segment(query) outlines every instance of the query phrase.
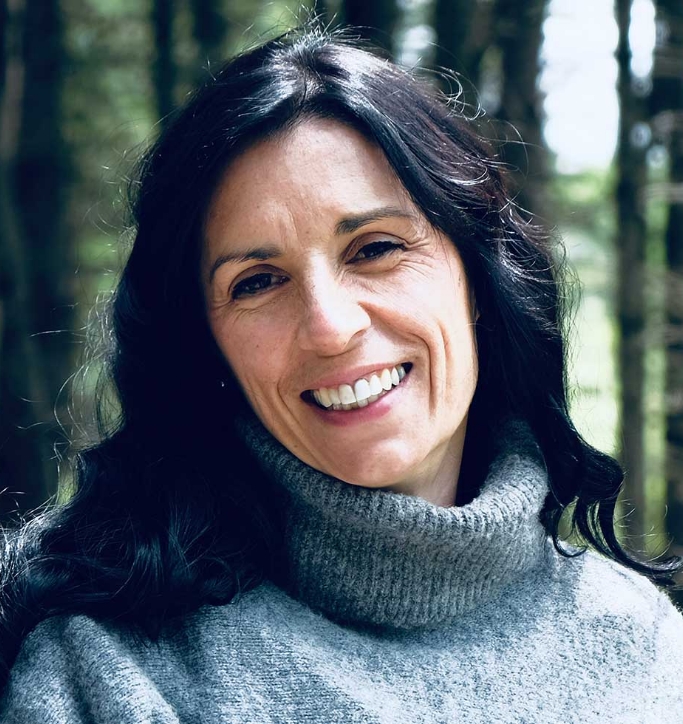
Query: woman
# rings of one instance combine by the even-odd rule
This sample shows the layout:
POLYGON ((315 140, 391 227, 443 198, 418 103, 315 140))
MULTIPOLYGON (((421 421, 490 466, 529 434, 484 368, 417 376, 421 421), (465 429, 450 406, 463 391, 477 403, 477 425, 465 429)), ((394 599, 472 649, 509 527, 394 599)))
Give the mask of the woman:
POLYGON ((9 672, 2 713, 5 722, 683 722, 683 618, 651 581, 669 584, 680 562, 639 562, 615 538, 614 508, 623 477, 614 461, 585 444, 568 418, 558 273, 545 238, 522 218, 506 195, 504 174, 468 121, 419 79, 350 42, 316 33, 292 33, 234 59, 172 118, 141 166, 134 207, 136 239, 112 304, 110 370, 122 411, 116 427, 77 458, 77 489, 71 501, 40 516, 6 542, 3 591, 3 653, 9 672), (561 546, 559 517, 572 502, 571 523, 593 553, 561 546))

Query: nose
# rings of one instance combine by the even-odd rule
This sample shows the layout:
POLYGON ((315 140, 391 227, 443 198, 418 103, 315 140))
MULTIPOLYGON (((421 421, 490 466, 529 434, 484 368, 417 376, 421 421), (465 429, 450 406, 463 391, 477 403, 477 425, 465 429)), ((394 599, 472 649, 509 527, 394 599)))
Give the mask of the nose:
POLYGON ((310 276, 302 297, 303 312, 299 332, 299 344, 302 349, 313 351, 323 356, 333 356, 346 352, 371 324, 370 316, 362 304, 357 290, 353 284, 345 284, 343 279, 336 278, 334 274, 318 272, 310 276))

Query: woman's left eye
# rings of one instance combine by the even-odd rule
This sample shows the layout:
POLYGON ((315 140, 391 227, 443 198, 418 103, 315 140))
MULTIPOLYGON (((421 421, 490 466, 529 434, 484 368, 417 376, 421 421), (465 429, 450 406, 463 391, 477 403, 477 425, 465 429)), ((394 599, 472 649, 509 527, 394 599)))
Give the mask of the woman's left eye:
POLYGON ((405 247, 398 242, 387 240, 382 240, 369 243, 363 246, 353 257, 352 261, 365 261, 384 257, 393 252, 405 247))

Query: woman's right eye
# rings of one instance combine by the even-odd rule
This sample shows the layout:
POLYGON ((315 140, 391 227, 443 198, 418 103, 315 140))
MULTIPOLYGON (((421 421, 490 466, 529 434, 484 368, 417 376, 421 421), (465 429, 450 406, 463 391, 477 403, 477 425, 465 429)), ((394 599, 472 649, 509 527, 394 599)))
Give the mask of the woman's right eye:
POLYGON ((271 273, 264 272, 256 274, 240 281, 235 285, 232 291, 232 299, 238 299, 242 297, 257 295, 274 287, 280 285, 286 281, 286 277, 281 276, 271 273))

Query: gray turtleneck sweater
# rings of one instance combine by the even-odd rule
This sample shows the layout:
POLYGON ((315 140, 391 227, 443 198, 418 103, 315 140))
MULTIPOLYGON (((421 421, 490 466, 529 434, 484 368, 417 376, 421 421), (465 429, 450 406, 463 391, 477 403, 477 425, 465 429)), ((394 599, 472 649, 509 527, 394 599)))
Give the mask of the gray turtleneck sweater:
POLYGON ((591 552, 573 559, 559 556, 537 518, 548 490, 544 468, 533 445, 513 425, 479 495, 469 505, 442 509, 417 498, 349 486, 306 467, 256 426, 246 432, 250 445, 258 451, 265 470, 290 492, 287 543, 290 585, 287 592, 268 582, 227 605, 204 608, 165 630, 157 642, 141 641, 122 628, 83 616, 57 617, 42 622, 26 640, 13 670, 0 717, 5 724, 218 724, 445 723, 683 724, 683 619, 668 599, 644 578, 591 552))

